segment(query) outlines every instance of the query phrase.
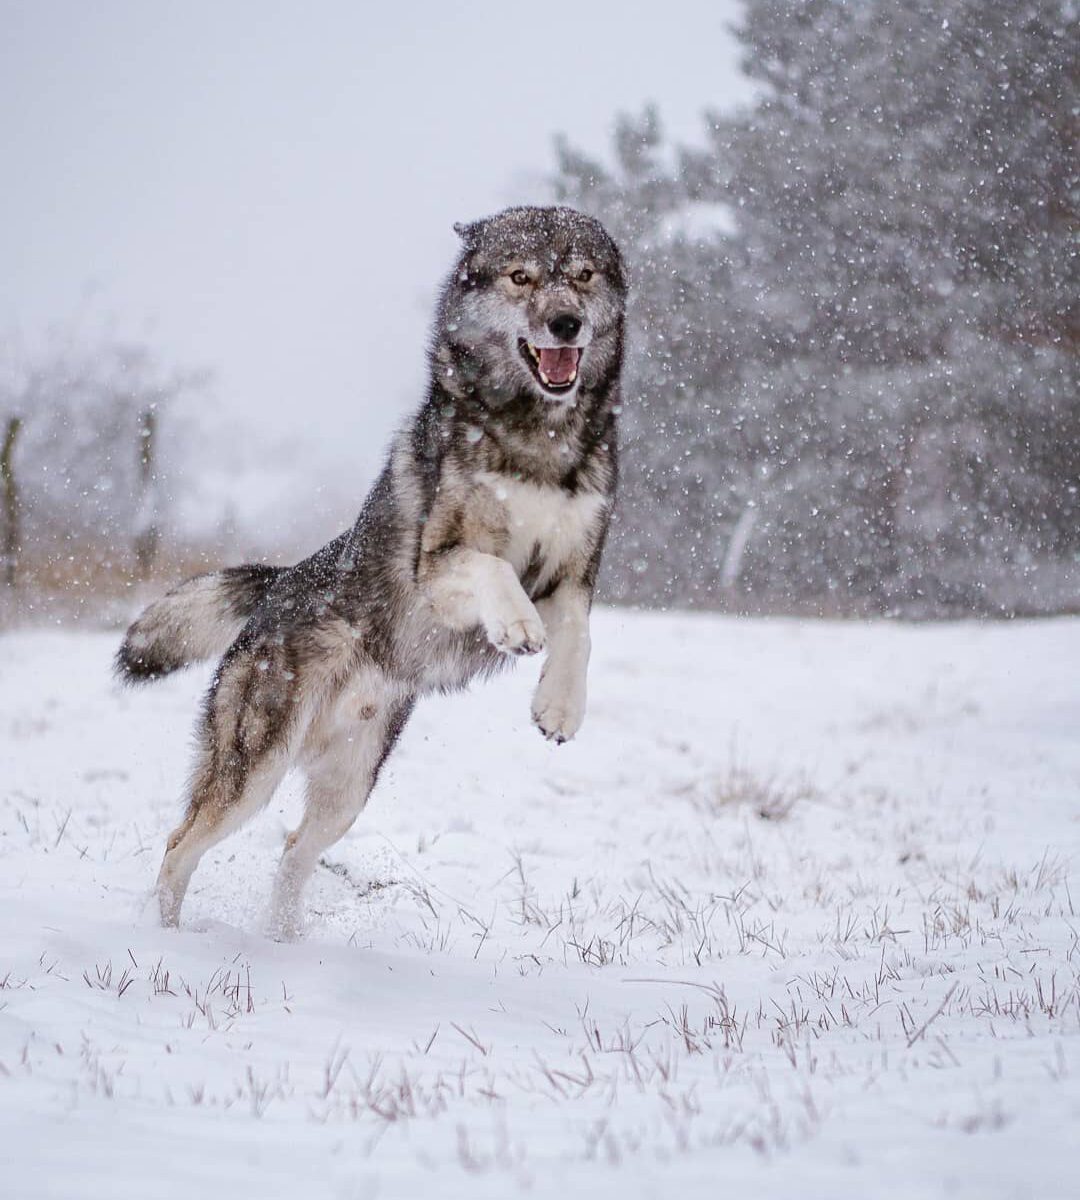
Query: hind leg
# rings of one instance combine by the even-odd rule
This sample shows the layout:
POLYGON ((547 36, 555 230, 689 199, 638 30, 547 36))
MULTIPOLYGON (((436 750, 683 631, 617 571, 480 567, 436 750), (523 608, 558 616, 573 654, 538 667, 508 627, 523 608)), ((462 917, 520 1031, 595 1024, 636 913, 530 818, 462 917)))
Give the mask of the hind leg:
POLYGON ((268 802, 289 765, 288 743, 296 728, 296 704, 281 654, 244 649, 226 657, 209 695, 200 731, 198 757, 184 820, 170 835, 156 885, 161 917, 164 925, 176 925, 190 880, 203 855, 268 802))
POLYGON ((248 773, 241 785, 232 787, 215 780, 207 786, 194 788, 185 819, 169 838, 156 885, 162 924, 169 926, 177 926, 183 901, 192 876, 202 857, 212 847, 238 828, 268 802, 286 770, 288 763, 285 755, 277 754, 248 773))
POLYGON ((279 940, 294 940, 302 933, 302 893, 322 853, 346 833, 363 809, 384 762, 405 725, 414 703, 413 698, 366 701, 355 693, 310 734, 304 746, 304 763, 307 776, 306 807, 299 827, 288 836, 274 884, 268 932, 279 940))

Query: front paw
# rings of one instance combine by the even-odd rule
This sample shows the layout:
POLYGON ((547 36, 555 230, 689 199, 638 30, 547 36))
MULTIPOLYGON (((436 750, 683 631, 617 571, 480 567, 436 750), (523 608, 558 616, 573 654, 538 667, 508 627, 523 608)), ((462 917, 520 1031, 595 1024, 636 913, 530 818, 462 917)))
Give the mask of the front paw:
POLYGON ((581 727, 584 716, 584 694, 574 689, 558 692, 545 688, 542 681, 533 700, 532 711, 532 720, 547 740, 562 744, 572 739, 581 727))
POLYGON ((544 648, 546 637, 544 627, 538 615, 534 612, 531 616, 524 616, 506 623, 499 622, 488 630, 488 637, 493 647, 502 652, 517 655, 534 655, 544 648))

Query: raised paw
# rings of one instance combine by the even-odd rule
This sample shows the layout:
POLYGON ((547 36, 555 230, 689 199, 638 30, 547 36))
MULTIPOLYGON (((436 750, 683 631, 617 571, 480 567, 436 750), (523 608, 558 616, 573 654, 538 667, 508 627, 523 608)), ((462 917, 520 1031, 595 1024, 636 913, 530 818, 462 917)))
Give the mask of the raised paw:
POLYGON ((500 625, 488 633, 492 645, 502 652, 517 655, 532 655, 541 651, 545 644, 545 630, 538 616, 532 616, 500 625))
POLYGON ((541 685, 534 698, 532 708, 532 720, 547 740, 562 744, 573 738, 580 728, 584 717, 584 696, 569 691, 561 694, 550 693, 541 685))

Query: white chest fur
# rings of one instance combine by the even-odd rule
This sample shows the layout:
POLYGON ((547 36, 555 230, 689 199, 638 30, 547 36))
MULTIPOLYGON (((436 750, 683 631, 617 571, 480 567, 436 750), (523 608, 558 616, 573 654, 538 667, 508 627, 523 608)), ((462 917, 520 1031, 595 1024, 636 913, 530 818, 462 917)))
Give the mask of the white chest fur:
POLYGON ((542 583, 578 552, 588 538, 606 502, 606 497, 594 492, 572 494, 560 488, 513 480, 501 474, 483 472, 479 480, 491 490, 506 510, 509 542, 504 555, 520 576, 537 553, 542 566, 538 583, 542 583))

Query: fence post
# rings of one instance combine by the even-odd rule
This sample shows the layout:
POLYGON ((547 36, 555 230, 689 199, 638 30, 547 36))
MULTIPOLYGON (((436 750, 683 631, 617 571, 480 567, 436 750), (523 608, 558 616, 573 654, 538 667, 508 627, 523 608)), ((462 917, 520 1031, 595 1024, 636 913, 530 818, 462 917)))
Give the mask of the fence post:
POLYGON ((148 407, 141 413, 139 428, 139 506, 136 518, 134 546, 138 575, 141 580, 147 579, 153 567, 159 546, 160 534, 158 523, 156 482, 154 478, 154 468, 158 427, 156 414, 153 407, 148 407))
POLYGON ((13 465, 14 450, 22 425, 22 419, 18 416, 11 416, 7 421, 0 453, 0 484, 3 494, 4 532, 2 556, 4 584, 8 587, 13 587, 16 581, 17 561, 20 548, 19 507, 18 488, 13 465))

